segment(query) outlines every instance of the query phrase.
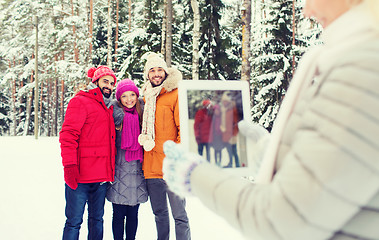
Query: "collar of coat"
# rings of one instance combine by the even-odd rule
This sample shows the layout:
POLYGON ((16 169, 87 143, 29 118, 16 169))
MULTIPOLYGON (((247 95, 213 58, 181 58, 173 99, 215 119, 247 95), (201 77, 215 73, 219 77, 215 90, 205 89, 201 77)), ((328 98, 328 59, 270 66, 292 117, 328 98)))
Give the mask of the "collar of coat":
MULTIPOLYGON (((103 97, 103 95, 100 89, 96 85, 96 88, 90 89, 92 88, 88 88, 80 91, 75 95, 78 96, 82 96, 96 100, 98 102, 103 103, 106 108, 110 108, 111 106, 111 98, 107 99, 107 101, 105 101, 105 97, 103 97)), ((113 107, 112 108, 113 110, 113 107)))

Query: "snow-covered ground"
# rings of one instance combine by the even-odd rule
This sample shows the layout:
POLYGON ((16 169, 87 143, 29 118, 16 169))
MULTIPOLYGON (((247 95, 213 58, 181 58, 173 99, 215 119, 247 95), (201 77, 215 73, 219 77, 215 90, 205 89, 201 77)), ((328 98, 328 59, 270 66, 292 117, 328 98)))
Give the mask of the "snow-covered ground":
MULTIPOLYGON (((44 240, 61 239, 63 226, 65 221, 64 210, 65 206, 63 172, 61 163, 59 143, 57 137, 41 137, 37 140, 32 137, 0 137, 0 177, 1 187, 0 214, 0 238, 8 240, 44 240)), ((187 198, 187 207, 193 240, 228 240, 233 239, 237 240, 244 239, 240 233, 229 225, 226 221, 206 208, 196 197, 187 198)), ((149 202, 140 205, 139 218, 139 225, 136 240, 151 240, 156 239, 155 223, 149 202)), ((104 221, 104 240, 112 240, 111 222, 112 214, 111 204, 106 201, 104 221)), ((80 239, 87 239, 86 212, 85 212, 80 239)), ((173 222, 171 222, 171 239, 175 239, 173 222)))

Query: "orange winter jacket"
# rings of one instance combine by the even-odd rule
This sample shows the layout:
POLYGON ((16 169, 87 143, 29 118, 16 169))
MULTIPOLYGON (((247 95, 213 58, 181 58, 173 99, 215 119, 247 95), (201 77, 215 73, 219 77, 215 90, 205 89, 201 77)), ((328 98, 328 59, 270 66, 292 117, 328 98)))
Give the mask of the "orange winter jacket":
POLYGON ((163 145, 168 139, 178 143, 180 142, 180 131, 179 114, 178 91, 177 89, 178 83, 182 78, 181 74, 177 69, 168 68, 168 75, 162 86, 163 86, 162 90, 157 97, 155 120, 155 147, 150 151, 144 151, 144 156, 143 167, 145 178, 149 179, 154 178, 163 178, 162 166, 165 155, 163 151, 163 145))

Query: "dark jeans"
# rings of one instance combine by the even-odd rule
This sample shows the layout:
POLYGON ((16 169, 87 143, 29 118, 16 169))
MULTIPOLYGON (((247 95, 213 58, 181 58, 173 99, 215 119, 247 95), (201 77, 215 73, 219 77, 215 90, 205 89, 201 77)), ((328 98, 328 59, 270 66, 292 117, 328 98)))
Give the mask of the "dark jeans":
POLYGON ((185 199, 181 198, 169 190, 166 183, 163 179, 146 179, 147 187, 148 192, 153 212, 155 216, 156 226, 157 230, 158 240, 168 240, 170 228, 169 223, 169 217, 167 201, 167 195, 169 200, 172 214, 174 218, 175 224, 176 240, 191 240, 189 223, 187 215, 185 208, 185 199))
POLYGON ((198 143, 198 151, 199 155, 203 156, 204 147, 206 150, 206 158, 208 161, 209 163, 210 161, 210 150, 209 143, 198 143))
POLYGON ((139 204, 133 206, 116 204, 112 203, 113 208, 113 212, 112 227, 114 240, 123 240, 124 238, 124 232, 126 232, 126 240, 133 240, 135 239, 138 223, 138 214, 139 204), (125 220, 126 217, 126 222, 125 220))
POLYGON ((237 145, 235 144, 229 144, 229 143, 225 146, 227 146, 227 150, 229 155, 229 160, 230 158, 229 164, 226 166, 224 167, 232 167, 233 165, 233 159, 234 157, 236 167, 240 167, 239 159, 237 149, 237 145))
POLYGON ((99 240, 103 239, 103 221, 105 198, 107 190, 107 183, 102 184, 98 183, 79 183, 76 190, 71 189, 66 183, 65 188, 66 207, 65 211, 66 217, 66 221, 63 233, 63 240, 75 240, 79 239, 79 231, 81 227, 83 220, 83 216, 85 208, 86 202, 88 205, 88 240, 99 240))

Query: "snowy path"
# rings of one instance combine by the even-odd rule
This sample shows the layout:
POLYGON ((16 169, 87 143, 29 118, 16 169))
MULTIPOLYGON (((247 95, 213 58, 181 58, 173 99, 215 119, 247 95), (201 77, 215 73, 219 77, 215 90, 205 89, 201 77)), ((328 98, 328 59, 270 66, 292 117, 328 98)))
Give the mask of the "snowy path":
MULTIPOLYGON (((0 137, 0 180, 2 184, 0 206, 0 238, 7 240, 44 240, 61 239, 62 231, 65 219, 64 212, 65 201, 64 196, 64 186, 58 138, 41 137, 37 140, 32 137, 0 137)), ((240 233, 233 228, 224 220, 203 206, 197 198, 187 198, 187 207, 193 240, 228 240, 233 239, 237 240, 244 239, 240 233)), ((149 202, 141 205, 139 215, 139 225, 136 240, 151 240, 156 239, 155 223, 149 202)), ((112 240, 111 223, 111 204, 106 201, 104 221, 104 240, 112 240)), ((87 239, 86 212, 85 214, 80 239, 87 239)), ((171 239, 175 239, 173 222, 171 222, 171 239)))

